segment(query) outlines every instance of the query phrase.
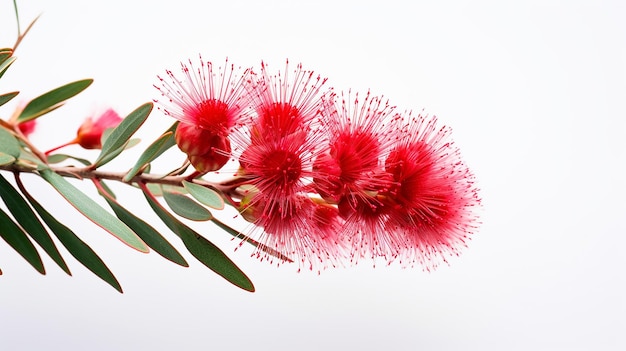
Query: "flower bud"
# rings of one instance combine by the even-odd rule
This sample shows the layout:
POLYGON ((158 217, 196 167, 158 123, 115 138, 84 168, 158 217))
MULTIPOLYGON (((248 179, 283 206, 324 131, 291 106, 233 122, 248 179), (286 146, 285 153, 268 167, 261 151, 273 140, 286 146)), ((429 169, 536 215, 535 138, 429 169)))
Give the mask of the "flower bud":
POLYGON ((76 142, 82 147, 86 149, 101 149, 102 145, 101 140, 103 132, 107 129, 116 127, 122 120, 118 114, 112 109, 108 109, 94 121, 91 117, 87 118, 79 128, 77 132, 76 142))
POLYGON ((18 124, 18 127, 23 135, 26 137, 33 133, 36 127, 36 120, 33 119, 22 123, 18 124))
POLYGON ((227 163, 230 158, 231 150, 231 145, 229 139, 226 137, 222 137, 218 135, 214 135, 203 141, 204 144, 208 145, 208 151, 203 154, 195 155, 188 155, 189 160, 196 170, 203 173, 207 172, 216 171, 222 168, 227 163))

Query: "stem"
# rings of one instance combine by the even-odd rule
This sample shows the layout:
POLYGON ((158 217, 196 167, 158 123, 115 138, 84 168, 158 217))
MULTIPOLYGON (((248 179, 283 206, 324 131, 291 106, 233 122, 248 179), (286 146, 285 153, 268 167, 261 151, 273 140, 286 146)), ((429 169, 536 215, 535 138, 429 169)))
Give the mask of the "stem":
MULTIPOLYGON (((107 171, 93 170, 88 167, 83 167, 66 166, 62 167, 50 167, 50 169, 61 176, 82 179, 111 180, 129 184, 138 183, 136 184, 149 183, 176 186, 183 187, 183 181, 191 182, 200 185, 213 188, 223 193, 228 193, 232 191, 231 187, 226 186, 201 179, 188 179, 188 177, 183 175, 171 176, 166 176, 146 173, 137 175, 127 182, 123 180, 126 174, 123 172, 111 172, 107 171)), ((0 165, 0 170, 22 173, 37 173, 37 169, 20 163, 14 163, 12 164, 0 165)))
POLYGON ((46 151, 44 154, 47 156, 51 153, 60 149, 64 147, 78 143, 78 139, 75 139, 71 141, 61 145, 55 147, 46 151))

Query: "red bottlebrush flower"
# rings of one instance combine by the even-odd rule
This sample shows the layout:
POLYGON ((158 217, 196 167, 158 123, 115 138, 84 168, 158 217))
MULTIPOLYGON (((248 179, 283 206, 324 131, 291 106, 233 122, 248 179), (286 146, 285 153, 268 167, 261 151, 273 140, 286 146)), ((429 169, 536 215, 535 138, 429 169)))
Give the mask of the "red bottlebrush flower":
POLYGON ((327 101, 322 112, 322 126, 328 135, 329 145, 327 152, 318 156, 314 162, 314 184, 317 191, 326 201, 337 204, 339 213, 345 221, 343 233, 353 245, 353 260, 368 254, 374 257, 382 256, 392 259, 400 250, 401 243, 389 235, 385 229, 385 224, 389 214, 389 209, 379 196, 392 186, 393 179, 383 170, 384 161, 394 143, 400 136, 398 127, 401 117, 394 113, 394 108, 380 98, 371 96, 368 92, 361 102, 357 93, 352 102, 349 95, 339 101, 327 101))
POLYGON ((163 100, 155 100, 165 114, 185 123, 201 128, 214 135, 227 136, 235 129, 249 122, 250 112, 245 86, 250 78, 251 70, 247 69, 236 68, 226 60, 224 69, 220 67, 215 73, 212 62, 204 62, 200 56, 200 67, 196 69, 190 60, 188 65, 181 63, 183 77, 182 81, 177 78, 171 70, 166 71, 167 79, 158 77, 162 86, 154 86, 163 95, 163 100))
POLYGON ((30 120, 23 123, 18 124, 18 127, 23 135, 27 137, 35 131, 36 127, 36 120, 34 119, 30 120))
POLYGON ((394 178, 393 187, 385 194, 386 204, 392 208, 386 227, 389 232, 404 241, 399 257, 404 264, 419 263, 428 270, 437 266, 439 262, 446 261, 445 254, 457 255, 460 248, 466 245, 466 241, 477 225, 477 218, 473 211, 481 204, 477 190, 474 185, 472 173, 461 160, 459 152, 449 139, 450 129, 445 127, 436 130, 436 118, 428 119, 422 116, 414 118, 409 116, 410 120, 403 132, 404 136, 388 156, 385 165, 386 171, 394 178))
POLYGON ((383 104, 380 98, 370 96, 369 91, 361 103, 357 93, 353 102, 349 102, 342 98, 340 107, 333 100, 327 101, 322 112, 324 128, 328 134, 329 144, 328 152, 319 156, 315 161, 314 167, 318 172, 318 177, 314 179, 319 193, 326 199, 333 202, 338 202, 342 196, 348 196, 365 191, 377 191, 388 187, 388 181, 377 176, 381 170, 382 161, 394 141, 399 137, 397 128, 398 118, 393 112, 394 108, 387 103, 383 104))
MULTIPOLYGON (((335 266, 344 255, 345 245, 339 235, 341 223, 336 208, 316 202, 303 194, 295 195, 286 201, 291 205, 284 209, 278 204, 272 202, 276 200, 259 192, 252 196, 245 213, 249 214, 245 218, 263 229, 258 240, 266 246, 295 259, 304 268, 322 270, 330 265, 335 266)), ((261 251, 257 251, 257 255, 262 259, 268 258, 267 254, 262 256, 261 251)))
POLYGON ((245 86, 250 78, 251 70, 247 69, 242 71, 226 61, 225 68, 219 68, 214 72, 212 63, 203 61, 200 56, 200 67, 196 69, 189 60, 189 65, 181 64, 184 80, 180 82, 170 70, 165 71, 169 80, 159 77, 162 87, 155 86, 164 98, 164 101, 155 100, 166 115, 173 117, 181 122, 177 128, 176 139, 179 148, 189 156, 189 160, 199 172, 206 172, 220 169, 228 160, 231 152, 229 136, 231 132, 249 122, 252 111, 249 107, 245 86))
POLYGON ((321 105, 320 90, 325 80, 298 65, 292 77, 287 68, 276 76, 270 77, 267 72, 267 66, 263 63, 261 77, 250 90, 253 106, 257 116, 247 134, 235 132, 233 139, 238 144, 237 149, 244 150, 239 157, 243 178, 247 178, 246 183, 255 189, 254 195, 246 199, 243 217, 264 229, 259 241, 267 246, 295 259, 303 265, 309 264, 311 268, 325 265, 339 257, 340 251, 337 238, 339 218, 336 210, 326 208, 310 199, 311 182, 314 176, 313 161, 325 146, 325 136, 322 130, 314 125, 321 105))
POLYGON ((322 101, 320 97, 322 88, 326 80, 313 72, 304 70, 300 63, 293 72, 289 72, 288 61, 287 61, 284 73, 279 72, 276 76, 270 76, 267 70, 267 65, 262 62, 260 79, 254 85, 250 86, 250 93, 257 116, 251 131, 252 144, 259 138, 271 138, 278 140, 283 137, 304 131, 309 128, 310 122, 317 117, 322 101))
POLYGON ((78 129, 75 143, 86 149, 100 149, 102 146, 101 141, 102 135, 106 129, 116 127, 122 120, 118 114, 112 109, 108 109, 94 121, 91 117, 87 118, 78 129))

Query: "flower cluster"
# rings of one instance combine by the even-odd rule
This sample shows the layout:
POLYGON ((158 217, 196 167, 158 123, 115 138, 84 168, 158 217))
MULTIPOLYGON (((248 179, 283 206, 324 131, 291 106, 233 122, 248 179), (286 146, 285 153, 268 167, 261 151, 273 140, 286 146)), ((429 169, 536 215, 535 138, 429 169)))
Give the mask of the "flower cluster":
MULTIPOLYGON (((200 175, 221 169, 230 159, 238 161, 239 167, 232 180, 223 183, 228 198, 246 220, 255 224, 249 233, 265 246, 298 260, 301 266, 318 269, 348 261, 355 262, 364 257, 400 262, 404 266, 421 265, 426 269, 434 268, 450 254, 457 254, 477 227, 475 211, 480 201, 473 177, 450 139, 450 128, 436 126, 436 118, 399 111, 381 96, 348 92, 338 94, 326 86, 327 80, 298 64, 291 72, 288 61, 284 71, 272 73, 264 62, 257 73, 253 68, 242 69, 228 63, 216 72, 212 64, 201 60, 198 69, 190 63, 182 65, 182 81, 171 71, 155 86, 163 97, 156 101, 163 112, 179 121, 176 133, 177 144, 200 175)), ((267 257, 259 250, 260 258, 267 257)))

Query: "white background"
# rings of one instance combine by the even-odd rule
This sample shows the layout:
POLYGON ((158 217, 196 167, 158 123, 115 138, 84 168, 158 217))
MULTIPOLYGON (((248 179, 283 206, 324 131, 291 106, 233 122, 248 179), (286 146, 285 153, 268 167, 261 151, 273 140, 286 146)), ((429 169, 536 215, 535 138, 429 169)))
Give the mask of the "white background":
MULTIPOLYGON (((251 294, 233 287, 185 253, 191 268, 176 267, 156 254, 143 255, 132 250, 75 213, 55 192, 34 176, 24 178, 30 188, 100 254, 119 279, 126 293, 120 294, 90 273, 63 250, 74 276, 69 278, 46 256, 47 276, 41 276, 3 241, 0 248, 0 349, 5 350, 209 350, 626 350, 626 254, 626 171, 626 5, 619 1, 383 1, 68 1, 19 1, 23 29, 38 13, 43 15, 15 54, 19 58, 0 82, 0 92, 20 90, 22 101, 73 80, 92 77, 96 83, 60 110, 42 119, 33 139, 43 150, 71 139, 84 117, 110 105, 124 115, 157 96, 155 76, 198 54, 219 64, 226 58, 245 66, 267 62, 278 71, 287 58, 328 77, 336 89, 370 90, 386 96, 401 109, 426 110, 454 129, 454 139, 477 177, 483 200, 482 226, 462 255, 433 273, 365 262, 354 268, 296 273, 296 266, 273 266, 249 257, 250 249, 237 250, 229 236, 204 223, 192 225, 222 248, 253 280, 258 292, 251 294)), ((139 192, 121 187, 121 200, 160 229, 184 253, 184 248, 150 211, 139 192)), ((0 46, 12 46, 17 34, 11 0, 0 1, 0 46)), ((145 146, 172 122, 156 110, 140 132, 145 146)), ((129 168, 136 155, 108 166, 121 170, 129 168)), ((15 103, 0 108, 0 117, 8 118, 15 103)))

